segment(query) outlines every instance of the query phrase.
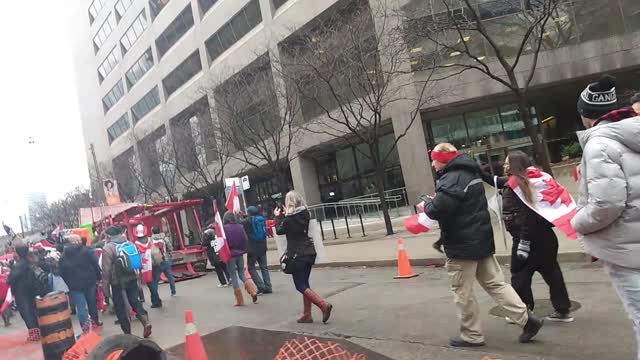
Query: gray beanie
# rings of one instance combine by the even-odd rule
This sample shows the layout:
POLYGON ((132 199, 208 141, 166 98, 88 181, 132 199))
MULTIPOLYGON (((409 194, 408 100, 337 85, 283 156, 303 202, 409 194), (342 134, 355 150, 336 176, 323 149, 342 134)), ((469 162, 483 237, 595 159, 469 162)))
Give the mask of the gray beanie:
POLYGON ((579 114, 590 119, 597 119, 610 112, 618 109, 618 103, 616 91, 616 79, 612 76, 608 75, 604 75, 596 82, 589 85, 580 95, 577 106, 579 114))

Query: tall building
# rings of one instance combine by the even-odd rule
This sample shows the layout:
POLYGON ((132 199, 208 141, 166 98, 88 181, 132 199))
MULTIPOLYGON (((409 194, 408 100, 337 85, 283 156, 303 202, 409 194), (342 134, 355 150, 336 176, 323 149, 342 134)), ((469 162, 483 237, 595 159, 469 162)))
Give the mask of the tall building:
POLYGON ((24 221, 28 223, 23 224, 25 230, 30 230, 39 223, 38 222, 37 217, 40 212, 39 210, 46 207, 47 205, 46 195, 41 192, 34 192, 27 195, 28 217, 24 216, 24 221))
MULTIPOLYGON (((226 80, 256 66, 271 74, 264 79, 278 84, 278 72, 274 64, 284 56, 283 44, 292 41, 335 13, 348 11, 350 3, 358 2, 377 10, 381 5, 377 0, 83 0, 74 13, 75 42, 74 47, 81 114, 88 153, 93 174, 97 163, 102 178, 113 176, 118 180, 121 194, 128 201, 139 195, 134 189, 141 176, 153 186, 162 187, 163 174, 168 170, 160 163, 163 144, 173 141, 192 149, 199 142, 211 142, 214 126, 222 115, 219 95, 225 93, 226 80), (207 86, 215 91, 202 92, 207 86)), ((560 147, 576 140, 574 132, 581 126, 575 109, 578 93, 603 72, 617 75, 620 89, 640 89, 640 3, 636 0, 574 0, 565 2, 553 16, 545 34, 540 35, 546 40, 532 84, 530 101, 531 111, 539 125, 545 119, 556 118, 545 125, 545 137, 553 161, 561 161, 560 147)), ((411 124, 389 159, 385 172, 386 189, 405 189, 412 204, 420 194, 433 192, 434 183, 428 152, 437 142, 448 141, 469 152, 481 163, 489 166, 504 159, 508 150, 517 148, 529 151, 531 147, 513 95, 497 82, 478 72, 467 71, 459 75, 439 82, 430 102, 421 109, 419 121, 410 122, 412 108, 403 102, 389 104, 384 113, 389 131, 382 139, 382 148, 389 147, 398 131, 411 124)), ((310 204, 343 200, 370 192, 375 175, 368 160, 363 158, 358 144, 336 143, 335 139, 310 133, 294 146, 286 177, 276 180, 270 171, 251 170, 250 202, 268 201, 278 197, 279 182, 287 181, 304 195, 310 204)), ((476 0, 481 20, 506 55, 513 55, 520 42, 521 30, 516 20, 522 9, 529 9, 540 3, 529 0, 476 0)), ((463 15, 462 2, 449 0, 449 10, 438 0, 387 0, 408 18, 434 23, 449 11, 463 15)), ((429 74, 419 65, 435 50, 420 41, 407 41, 407 68, 416 82, 424 81, 429 74)), ((486 40, 469 36, 464 41, 473 48, 479 59, 491 58, 494 52, 486 40)), ((247 171, 241 157, 231 157, 224 176, 245 175, 247 171)), ((315 107, 303 102, 301 112, 305 122, 324 114, 315 107)), ((198 151, 197 156, 211 168, 217 167, 216 155, 206 151, 198 151)), ((270 101, 282 107, 282 97, 271 94, 254 101, 270 101)), ((459 52, 449 50, 443 57, 455 59, 459 52)), ((372 21, 372 34, 381 27, 380 21, 372 21)), ((525 54, 522 61, 526 64, 531 59, 525 54)), ((412 20, 403 20, 410 29, 412 20)))

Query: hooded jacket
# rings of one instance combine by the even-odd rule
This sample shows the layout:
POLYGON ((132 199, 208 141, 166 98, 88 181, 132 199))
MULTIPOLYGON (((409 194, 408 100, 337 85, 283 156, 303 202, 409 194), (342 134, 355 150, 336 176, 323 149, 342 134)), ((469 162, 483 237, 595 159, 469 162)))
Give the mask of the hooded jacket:
POLYGON ((286 216, 281 216, 276 219, 276 233, 279 235, 286 235, 287 243, 287 257, 291 258, 295 258, 303 256, 312 258, 315 260, 316 253, 314 244, 308 233, 309 229, 310 215, 308 209, 301 209, 297 212, 286 216))
POLYGON ((577 133, 583 152, 579 185, 580 198, 577 204, 577 212, 571 224, 579 234, 579 238, 585 251, 595 257, 620 266, 636 269, 640 269, 640 194, 640 116, 622 120, 605 116, 595 127, 577 133))
POLYGON ((441 240, 447 257, 453 259, 480 260, 495 254, 495 249, 492 226, 479 165, 466 154, 461 154, 450 161, 437 175, 436 193, 433 199, 426 202, 424 210, 427 216, 439 222, 441 233, 441 240))
POLYGON ((233 257, 240 256, 244 255, 247 251, 247 235, 244 228, 242 224, 238 223, 235 215, 231 216, 225 213, 224 220, 224 229, 227 241, 228 242, 232 258, 233 257))
POLYGON ((83 245, 72 245, 66 247, 59 262, 59 267, 61 275, 67 285, 71 291, 83 291, 95 286, 97 281, 101 279, 101 270, 99 266, 97 257, 93 251, 83 245))
POLYGON ((132 275, 124 277, 120 277, 117 275, 113 266, 117 256, 116 245, 125 243, 128 240, 122 235, 111 236, 103 251, 102 256, 103 290, 105 294, 110 294, 109 290, 111 285, 121 286, 131 281, 136 281, 136 276, 132 275))
POLYGON ((18 258, 18 259, 8 275, 7 282, 11 289, 13 295, 17 297, 23 297, 33 299, 38 295, 38 283, 33 266, 30 264, 29 260, 22 258, 18 258))

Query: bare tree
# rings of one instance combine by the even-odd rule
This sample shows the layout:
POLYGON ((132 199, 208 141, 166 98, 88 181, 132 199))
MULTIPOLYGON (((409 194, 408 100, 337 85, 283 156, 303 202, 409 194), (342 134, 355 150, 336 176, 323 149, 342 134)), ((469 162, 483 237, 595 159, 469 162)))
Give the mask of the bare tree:
MULTIPOLYGON (((423 60, 422 69, 436 68, 459 71, 471 70, 480 72, 502 85, 513 94, 517 101, 518 109, 526 131, 533 145, 535 158, 545 171, 551 173, 551 165, 540 129, 534 122, 529 101, 529 92, 535 77, 541 50, 567 45, 575 36, 568 2, 560 0, 539 0, 531 1, 509 0, 497 0, 478 5, 476 1, 468 0, 433 0, 433 7, 411 8, 407 13, 407 35, 409 43, 418 44, 424 39, 423 60), (433 9, 443 10, 433 13, 433 9)), ((423 49, 416 45, 415 49, 423 49)), ((429 5, 428 1, 421 4, 429 5)))
POLYGON ((301 105, 305 120, 303 126, 306 131, 329 136, 356 146, 356 150, 372 163, 375 173, 375 180, 388 235, 393 234, 393 229, 385 196, 385 167, 400 141, 420 118, 420 110, 429 100, 427 94, 429 79, 419 82, 415 81, 408 66, 408 53, 403 37, 401 25, 390 4, 385 0, 373 1, 370 8, 369 2, 356 0, 344 5, 338 5, 331 14, 322 17, 280 45, 283 75, 301 98, 301 105), (394 106, 408 109, 410 113, 408 121, 391 124, 389 109, 394 106), (396 137, 390 146, 382 146, 381 137, 394 132, 396 137))
POLYGON ((50 228, 50 224, 62 225, 66 228, 76 228, 80 226, 79 219, 79 209, 91 206, 91 190, 78 187, 71 191, 65 194, 63 198, 48 205, 46 204, 38 209, 34 219, 33 228, 41 230, 50 228))

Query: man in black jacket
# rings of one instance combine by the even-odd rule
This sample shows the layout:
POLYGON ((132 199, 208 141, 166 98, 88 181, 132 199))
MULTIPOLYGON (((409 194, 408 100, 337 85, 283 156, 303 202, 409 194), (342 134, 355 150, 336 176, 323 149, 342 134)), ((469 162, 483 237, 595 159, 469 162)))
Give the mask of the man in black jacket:
POLYGON ((432 165, 437 172, 436 196, 426 201, 424 210, 427 216, 439 222, 442 235, 438 243, 442 245, 447 258, 446 266, 451 282, 451 288, 461 321, 461 334, 450 340, 450 345, 456 347, 468 347, 481 346, 485 344, 480 321, 480 310, 473 291, 474 279, 476 279, 488 294, 505 309, 509 317, 524 329, 518 340, 523 343, 531 341, 543 325, 543 321, 534 317, 511 286, 505 283, 501 268, 494 256, 495 250, 492 228, 479 165, 466 154, 459 154, 454 146, 447 143, 436 145, 431 154, 432 165))
POLYGON ((16 305, 21 316, 28 330, 28 340, 36 342, 40 341, 40 337, 35 300, 36 296, 41 295, 38 290, 39 286, 35 271, 35 262, 30 253, 27 245, 20 243, 15 246, 15 250, 17 257, 16 261, 10 271, 7 281, 15 298, 16 305))

